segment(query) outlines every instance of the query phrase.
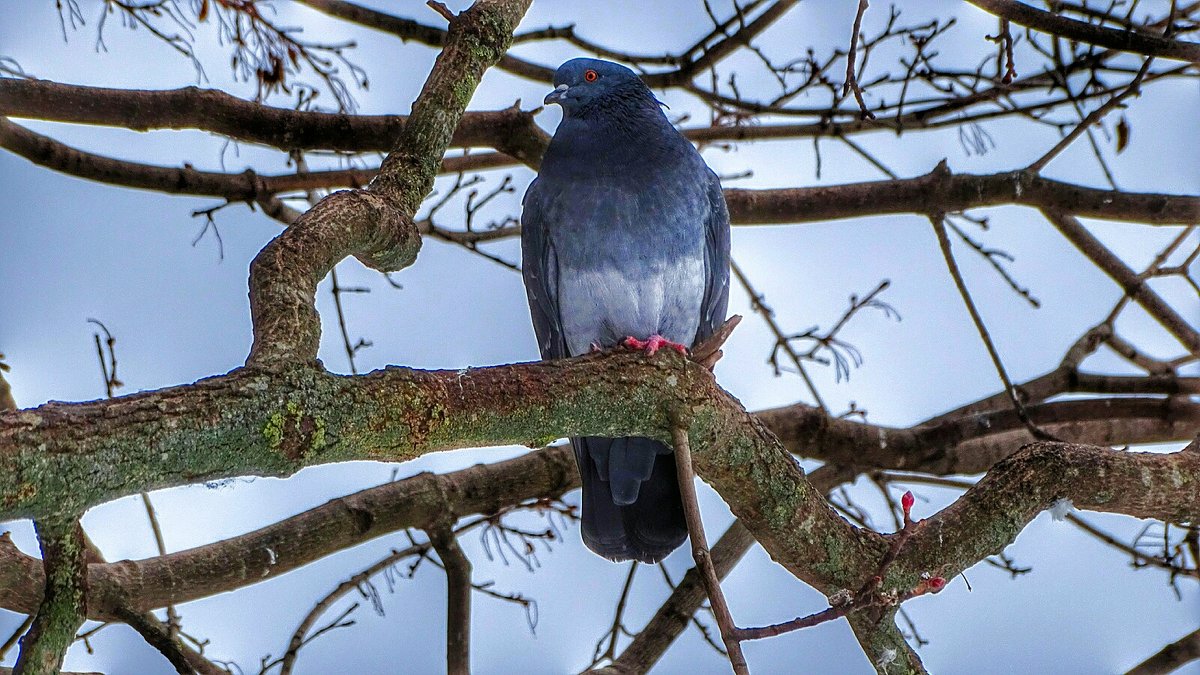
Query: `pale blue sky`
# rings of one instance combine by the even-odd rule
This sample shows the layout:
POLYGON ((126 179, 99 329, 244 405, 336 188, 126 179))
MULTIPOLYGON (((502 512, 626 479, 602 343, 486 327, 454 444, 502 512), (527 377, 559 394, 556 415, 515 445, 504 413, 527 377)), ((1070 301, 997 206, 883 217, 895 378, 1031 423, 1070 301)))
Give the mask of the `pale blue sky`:
MULTIPOLYGON (((202 223, 188 215, 216 201, 113 188, 50 172, 0 152, 0 175, 8 191, 0 222, 0 345, 14 369, 9 377, 19 405, 95 398, 103 393, 87 317, 101 318, 116 335, 123 394, 192 381, 240 366, 250 343, 245 271, 252 257, 279 229, 272 221, 239 205, 219 212, 225 259, 209 236, 190 246, 202 223)), ((864 293, 885 277, 893 284, 884 297, 904 316, 900 324, 866 312, 844 334, 866 357, 848 382, 834 383, 832 368, 813 372, 830 408, 844 411, 852 400, 877 423, 906 425, 997 390, 996 376, 947 275, 927 221, 915 216, 893 216, 784 227, 734 228, 733 251, 790 331, 835 321, 851 293, 864 293)), ((1186 582, 1179 602, 1159 571, 1130 571, 1125 557, 1043 514, 1007 551, 1034 572, 1017 579, 980 564, 939 594, 907 605, 929 643, 920 653, 931 670, 944 673, 1109 672, 1124 670, 1200 624, 1200 592, 1186 582)), ((416 265, 396 275, 400 291, 351 260, 339 266, 343 284, 371 286, 372 294, 346 298, 350 330, 375 342, 359 356, 362 370, 395 364, 444 369, 535 359, 536 351, 519 276, 448 245, 428 240, 416 265)), ((627 570, 587 553, 571 529, 536 574, 488 561, 473 534, 463 538, 478 579, 495 579, 497 590, 522 592, 539 600, 540 622, 534 638, 518 608, 476 596, 473 663, 478 673, 573 672, 587 665, 595 640, 605 631, 627 570)), ((982 261, 960 250, 960 264, 1015 380, 1027 379, 1054 367, 1073 338, 1104 317, 1120 293, 1030 209, 998 208, 983 239, 1016 255, 1013 271, 1044 303, 1035 311, 1009 291, 982 261)), ((54 2, 8 2, 0 31, 0 50, 34 75, 70 83, 164 89, 197 83, 191 66, 160 44, 111 20, 103 53, 94 51, 98 2, 80 0, 89 24, 62 41, 54 2)), ((261 655, 282 652, 295 625, 318 597, 404 540, 385 537, 268 582, 180 607, 188 632, 211 639, 210 654, 255 671, 261 655)), ((239 480, 219 488, 191 487, 154 493, 170 550, 178 550, 252 529, 391 477, 391 465, 356 463, 308 470, 289 480, 239 480)), ((324 636, 303 651, 297 672, 435 672, 443 668, 444 581, 439 571, 427 568, 383 598, 386 618, 360 607, 359 625, 324 636)), ((1200 189, 1199 90, 1194 83, 1150 87, 1128 113, 1134 133, 1128 151, 1110 157, 1120 184, 1130 189, 1196 194, 1200 189)), ((703 9, 623 0, 591 13, 586 2, 536 2, 523 27, 578 22, 582 33, 614 47, 644 52, 674 51, 707 29, 703 9)), ((280 153, 248 146, 222 151, 222 141, 198 132, 134 132, 21 121, 77 147, 137 161, 213 169, 287 171, 280 153)), ((925 174, 944 156, 955 171, 983 173, 1024 167, 1054 142, 1055 132, 1020 122, 988 122, 997 147, 983 157, 964 153, 954 128, 897 137, 881 132, 857 137, 903 176, 925 174)), ((405 112, 432 62, 434 51, 347 27, 287 2, 277 2, 282 20, 323 41, 359 40, 354 58, 371 75, 371 91, 356 94, 363 113, 405 112)), ((743 625, 774 622, 821 609, 826 602, 756 550, 725 584, 734 615, 743 625)), ((747 646, 756 673, 871 671, 844 621, 747 646)), ((764 362, 771 342, 763 322, 749 315, 730 342, 717 378, 751 410, 807 399, 796 377, 774 378, 764 362)), ((755 171, 740 187, 816 185, 812 141, 794 139, 705 152, 717 172, 755 171)), ((853 3, 804 2, 761 39, 762 48, 777 54, 841 45, 852 21, 853 3)), ((155 552, 139 499, 129 498, 95 508, 84 521, 109 559, 145 557, 155 552)), ((76 646, 66 667, 117 673, 170 673, 166 662, 123 626, 94 638, 95 657, 76 646)), ((911 3, 913 17, 955 11, 960 20, 943 49, 959 49, 968 65, 992 48, 980 36, 995 30, 994 18, 948 1, 911 3)), ((1143 266, 1176 229, 1088 222, 1132 267, 1143 266)), ((476 110, 539 103, 548 86, 491 70, 471 106, 476 110)), ((725 672, 727 667, 692 630, 682 635, 655 673, 725 672)), ((822 183, 876 180, 880 174, 841 146, 824 142, 822 183)), ((397 467, 400 477, 512 456, 519 448, 443 453, 397 467)), ((642 569, 627 621, 636 630, 668 593, 656 570, 642 569)), ((1053 162, 1048 174, 1098 186, 1104 181, 1082 144, 1053 162)), ((348 371, 325 284, 318 302, 328 328, 320 355, 331 370, 348 371)), ((211 85, 249 97, 251 86, 229 82, 222 51, 202 45, 211 85)), ((1178 349, 1134 312, 1121 324, 1154 354, 1178 349)), ((579 54, 561 45, 529 45, 520 52, 548 65, 579 54)), ((1190 318, 1200 317, 1200 306, 1180 283, 1158 287, 1190 318)), ((712 492, 702 503, 714 539, 731 517, 712 492)), ((916 515, 929 516, 953 497, 947 492, 921 487, 916 515)), ((1143 526, 1133 519, 1094 514, 1090 519, 1127 538, 1143 526)), ((432 23, 440 20, 422 2, 374 2, 432 23)), ((665 563, 677 580, 692 563, 685 548, 665 563)), ((667 92, 673 115, 701 109, 679 93, 667 92)), ((9 523, 22 548, 37 551, 27 523, 9 523)), ((516 169, 517 192, 504 203, 513 213, 531 171, 516 169)), ((742 87, 766 86, 747 56, 742 87)), ((869 486, 854 493, 890 523, 869 486)), ((734 287, 730 311, 750 315, 744 292, 734 287)), ((887 17, 882 4, 866 15, 869 32, 887 17)), ((0 610, 0 636, 21 618, 0 610)), ((516 241, 491 249, 516 261, 516 241)), ((552 131, 559 113, 551 109, 537 119, 552 131)), ((1119 367, 1099 356, 1095 368, 1119 367)))

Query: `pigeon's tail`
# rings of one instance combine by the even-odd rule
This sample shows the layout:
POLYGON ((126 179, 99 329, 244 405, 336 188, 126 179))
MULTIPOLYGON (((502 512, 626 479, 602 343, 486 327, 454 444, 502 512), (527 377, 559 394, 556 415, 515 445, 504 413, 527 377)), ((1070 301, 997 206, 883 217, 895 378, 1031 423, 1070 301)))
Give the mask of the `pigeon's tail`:
POLYGON ((645 438, 614 438, 587 437, 572 439, 583 485, 582 508, 582 538, 588 549, 613 561, 636 560, 644 563, 657 563, 681 545, 688 535, 681 501, 674 458, 670 448, 660 442, 645 438))

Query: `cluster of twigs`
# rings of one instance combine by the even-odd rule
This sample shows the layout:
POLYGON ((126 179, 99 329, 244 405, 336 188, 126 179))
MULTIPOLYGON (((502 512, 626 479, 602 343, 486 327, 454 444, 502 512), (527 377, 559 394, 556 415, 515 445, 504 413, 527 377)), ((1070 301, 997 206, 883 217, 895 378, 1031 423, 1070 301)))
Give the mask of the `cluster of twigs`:
MULTIPOLYGON (((258 0, 156 0, 149 2, 128 2, 124 0, 104 0, 95 29, 97 49, 105 49, 104 33, 109 16, 116 15, 125 28, 146 30, 193 64, 198 79, 206 80, 205 68, 196 51, 197 37, 211 25, 217 40, 230 49, 233 74, 241 80, 256 83, 257 100, 263 101, 275 93, 293 96, 297 104, 306 107, 324 90, 332 94, 339 112, 352 112, 355 107, 353 92, 345 80, 350 79, 356 87, 365 89, 368 85, 367 73, 349 58, 348 52, 356 47, 354 42, 325 43, 303 39, 301 28, 281 25, 271 15, 276 11, 271 3, 258 0), (299 78, 306 73, 314 75, 320 84, 308 84, 299 78)), ((86 25, 86 18, 78 0, 59 0, 58 5, 64 40, 68 37, 67 27, 75 29, 86 25)))

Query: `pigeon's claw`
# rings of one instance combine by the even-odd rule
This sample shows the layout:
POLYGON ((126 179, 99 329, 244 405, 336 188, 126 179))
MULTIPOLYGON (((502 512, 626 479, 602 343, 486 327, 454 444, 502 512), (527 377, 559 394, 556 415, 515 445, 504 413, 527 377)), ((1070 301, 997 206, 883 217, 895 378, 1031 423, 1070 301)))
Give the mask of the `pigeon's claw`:
POLYGON ((622 340, 621 344, 629 349, 645 351, 647 356, 652 356, 660 349, 665 347, 673 349, 682 355, 687 356, 688 352, 686 345, 670 341, 657 334, 653 334, 644 341, 631 336, 626 337, 622 340))

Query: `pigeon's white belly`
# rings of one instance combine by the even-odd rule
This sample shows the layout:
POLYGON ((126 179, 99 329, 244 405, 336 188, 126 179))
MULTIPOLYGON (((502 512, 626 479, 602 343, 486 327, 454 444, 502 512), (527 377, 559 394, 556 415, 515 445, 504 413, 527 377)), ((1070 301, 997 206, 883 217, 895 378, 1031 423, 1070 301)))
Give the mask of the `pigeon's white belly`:
POLYGON ((653 334, 690 346, 698 329, 704 290, 704 265, 702 257, 690 257, 660 261, 649 271, 642 269, 642 274, 635 276, 619 268, 607 266, 585 269, 561 270, 559 280, 559 307, 566 344, 571 356, 586 353, 593 343, 609 348, 628 335, 643 340, 653 334))

